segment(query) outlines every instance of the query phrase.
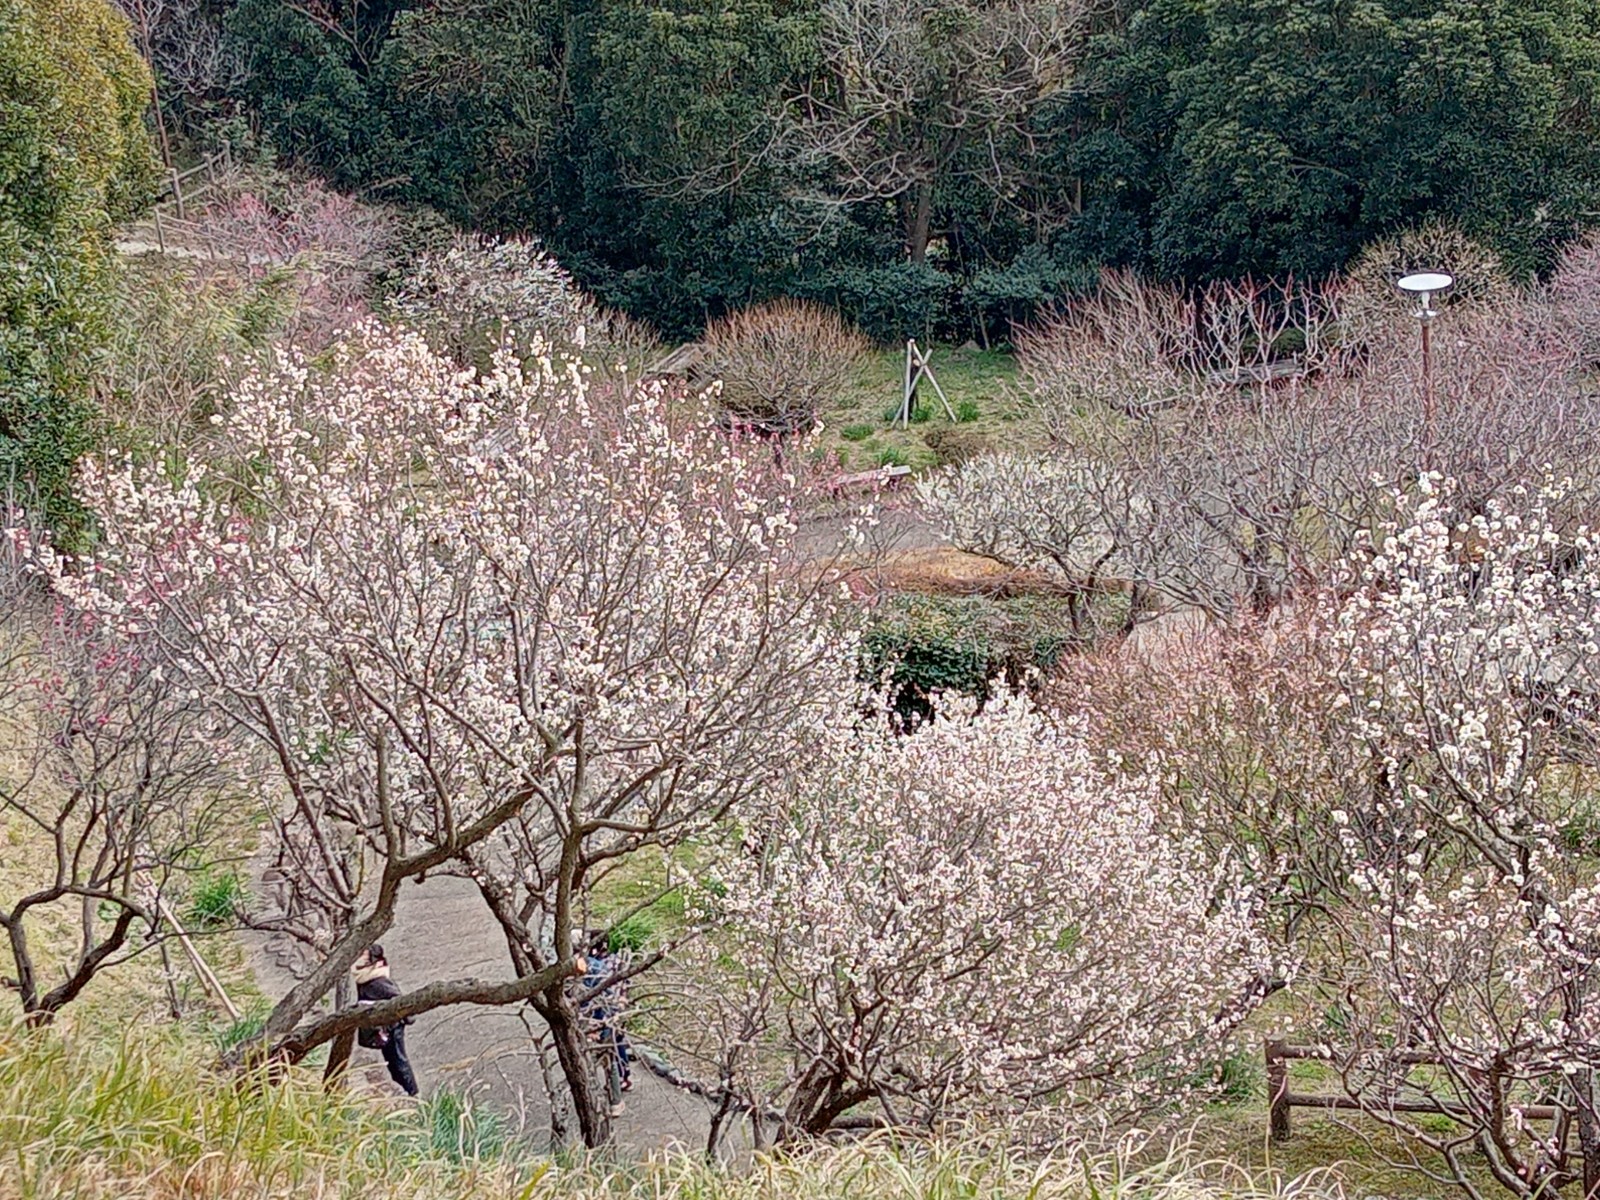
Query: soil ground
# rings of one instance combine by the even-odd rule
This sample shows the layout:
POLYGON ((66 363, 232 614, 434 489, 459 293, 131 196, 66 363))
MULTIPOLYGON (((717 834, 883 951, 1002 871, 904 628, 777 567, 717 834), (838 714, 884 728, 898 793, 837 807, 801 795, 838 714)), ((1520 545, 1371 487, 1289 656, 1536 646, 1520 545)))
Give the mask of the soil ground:
MULTIPOLYGON (((538 1027, 537 1017, 518 1006, 499 1008, 457 1006, 422 1015, 406 1031, 407 1048, 423 1097, 445 1088, 507 1116, 513 1128, 531 1140, 544 1142, 550 1130, 550 1111, 539 1064, 527 1034, 538 1027)), ((402 892, 393 928, 381 939, 396 982, 408 990, 434 981, 470 977, 501 979, 512 977, 503 937, 469 880, 435 875, 420 885, 408 883, 402 892)), ((636 1060, 633 1073, 634 1089, 624 1097, 624 1110, 615 1120, 618 1144, 638 1155, 676 1143, 693 1150, 703 1148, 709 1125, 709 1109, 700 1098, 669 1085, 636 1060)), ((254 939, 251 956, 262 991, 273 999, 285 993, 294 981, 264 939, 254 939)), ((390 1081, 378 1052, 357 1048, 353 1062, 356 1081, 380 1094, 400 1098, 404 1094, 390 1081)))

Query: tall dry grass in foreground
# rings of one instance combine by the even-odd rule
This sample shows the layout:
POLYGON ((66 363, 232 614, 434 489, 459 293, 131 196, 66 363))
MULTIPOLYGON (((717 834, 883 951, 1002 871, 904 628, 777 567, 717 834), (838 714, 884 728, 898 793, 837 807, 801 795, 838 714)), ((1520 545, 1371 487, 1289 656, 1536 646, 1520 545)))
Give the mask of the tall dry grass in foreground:
POLYGON ((177 1031, 141 1031, 105 1046, 65 1031, 30 1032, 0 1027, 0 1196, 7 1200, 174 1200, 203 1197, 320 1200, 327 1197, 438 1200, 517 1197, 523 1200, 1149 1200, 1340 1200, 1338 1188, 1326 1179, 1256 1176, 1178 1152, 1155 1164, 1118 1152, 1038 1158, 951 1141, 924 1143, 877 1139, 760 1161, 737 1172, 708 1165, 697 1154, 672 1154, 637 1163, 595 1158, 550 1160, 508 1142, 493 1121, 446 1097, 414 1110, 389 1111, 365 1101, 323 1093, 313 1075, 270 1086, 237 1087, 208 1073, 209 1046, 177 1031))

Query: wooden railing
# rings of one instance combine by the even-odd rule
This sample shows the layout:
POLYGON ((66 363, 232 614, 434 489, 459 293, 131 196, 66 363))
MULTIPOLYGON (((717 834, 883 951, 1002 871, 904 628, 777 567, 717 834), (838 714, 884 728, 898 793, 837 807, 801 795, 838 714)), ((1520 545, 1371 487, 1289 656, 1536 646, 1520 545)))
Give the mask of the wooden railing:
POLYGON ((187 206, 232 173, 231 151, 225 145, 222 149, 207 156, 199 163, 183 171, 173 168, 169 170, 162 194, 158 197, 157 206, 171 202, 179 220, 185 219, 187 206))
MULTIPOLYGON (((1278 1040, 1268 1040, 1265 1045, 1265 1060, 1269 1109, 1269 1132, 1272 1140, 1281 1141, 1291 1136, 1290 1110, 1294 1107, 1355 1111, 1376 1115, 1387 1113, 1411 1113, 1466 1117, 1470 1115, 1466 1107, 1452 1102, 1429 1098, 1408 1100, 1389 1095, 1369 1099, 1346 1094, 1301 1093, 1289 1089, 1288 1063, 1293 1060, 1335 1061, 1337 1057, 1330 1047, 1294 1044, 1278 1040)), ((1512 1105, 1522 1119, 1558 1121, 1566 1115, 1565 1109, 1549 1104, 1512 1105)), ((1391 1061, 1410 1067, 1440 1064, 1438 1055, 1420 1051, 1395 1051, 1388 1056, 1391 1061)))
POLYGON ((168 233, 173 231, 174 224, 186 223, 188 207, 232 174, 233 166, 230 150, 225 145, 222 149, 207 156, 199 163, 185 170, 170 169, 151 213, 158 248, 165 254, 168 233), (164 216, 163 209, 169 205, 173 212, 164 216))

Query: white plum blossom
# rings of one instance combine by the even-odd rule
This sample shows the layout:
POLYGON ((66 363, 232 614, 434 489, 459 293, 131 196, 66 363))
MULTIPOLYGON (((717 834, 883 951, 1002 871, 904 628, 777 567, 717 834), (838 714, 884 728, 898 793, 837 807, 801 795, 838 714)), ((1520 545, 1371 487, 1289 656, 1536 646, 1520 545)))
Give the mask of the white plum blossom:
POLYGON ((743 988, 704 998, 708 1008, 758 997, 769 1006, 762 1019, 787 1031, 788 1060, 772 1093, 783 1099, 788 1130, 818 1133, 854 1105, 871 1102, 898 1121, 928 1122, 974 1113, 1007 1114, 1093 1103, 1103 1116, 1149 1111, 1214 1065, 1228 1036, 1279 968, 1258 933, 1256 898, 1227 863, 1192 849, 1158 818, 1156 792, 1149 781, 1116 777, 1098 766, 1077 726, 1055 727, 1022 696, 1000 696, 980 710, 946 696, 934 720, 906 736, 876 719, 836 735, 778 808, 746 833, 753 852, 723 872, 704 915, 721 929, 715 944, 739 963, 743 988))
POLYGON ((1351 742, 1366 751, 1366 803, 1336 829, 1349 875, 1341 906, 1334 910, 1347 1035, 1337 1063, 1346 1086, 1407 1137, 1442 1155, 1463 1187, 1471 1182, 1456 1154, 1470 1144, 1505 1188, 1528 1198, 1600 1178, 1600 1163, 1586 1173, 1572 1143, 1522 1114, 1534 1102, 1554 1103, 1566 1112, 1587 1159, 1600 1154, 1600 1131, 1592 1073, 1600 1063, 1600 938, 1600 874, 1571 841, 1582 832, 1600 712, 1600 565, 1588 530, 1558 527, 1552 511, 1563 496, 1554 485, 1474 512, 1449 505, 1454 488, 1425 476, 1418 495, 1397 497, 1398 518, 1381 533, 1352 593, 1327 613, 1334 686, 1350 699, 1339 712, 1351 742), (1386 1103, 1405 1089, 1451 1106, 1456 1125, 1444 1131, 1386 1103))
MULTIPOLYGON (((639 848, 670 846, 714 828, 736 803, 783 775, 854 695, 854 640, 818 569, 795 552, 797 482, 761 447, 739 447, 716 430, 707 402, 655 386, 591 390, 579 365, 502 353, 484 375, 439 356, 421 337, 371 325, 314 364, 288 357, 245 383, 219 421, 213 466, 115 460, 84 464, 81 490, 101 533, 92 559, 45 559, 57 588, 80 606, 163 638, 171 667, 264 742, 278 768, 271 787, 283 872, 301 912, 317 913, 327 957, 268 1020, 269 1036, 283 1035, 387 922, 401 881, 430 869, 458 870, 474 880, 504 928, 519 979, 576 959, 590 889, 639 848)), ((570 996, 558 981, 530 998, 556 1034, 587 1140, 603 1140, 605 1107, 587 1093, 588 1057, 570 996)))

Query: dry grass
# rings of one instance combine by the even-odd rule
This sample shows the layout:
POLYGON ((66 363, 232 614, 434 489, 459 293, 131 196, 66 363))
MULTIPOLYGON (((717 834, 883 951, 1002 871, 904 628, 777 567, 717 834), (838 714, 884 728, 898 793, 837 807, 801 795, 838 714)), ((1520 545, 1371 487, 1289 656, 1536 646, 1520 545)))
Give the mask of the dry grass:
POLYGON ((326 1197, 476 1198, 517 1196, 532 1200, 1081 1200, 1316 1200, 1343 1195, 1333 1179, 1317 1171, 1292 1181, 1273 1171, 1246 1172, 1201 1158, 1190 1146, 1171 1153, 1128 1143, 1103 1153, 1027 1154, 974 1137, 924 1142, 878 1139, 758 1160, 746 1171, 726 1171, 688 1153, 662 1155, 638 1164, 587 1156, 553 1160, 441 1127, 441 1115, 470 1124, 470 1110, 381 1109, 300 1081, 236 1083, 209 1075, 205 1056, 174 1033, 133 1033, 116 1045, 14 1029, 0 1031, 0 1196, 7 1200, 178 1200, 182 1197, 257 1197, 263 1200, 322 1200, 326 1197))
MULTIPOLYGON (((225 1021, 194 974, 179 945, 169 941, 167 959, 171 969, 171 992, 160 946, 145 943, 137 926, 125 951, 133 956, 107 967, 63 1011, 59 1020, 68 1026, 118 1028, 170 1019, 173 997, 184 1014, 225 1021)), ((53 883, 58 861, 48 834, 10 805, 0 804, 0 902, 6 906, 53 883)), ((0 780, 14 786, 29 779, 29 797, 41 811, 56 812, 62 784, 32 763, 36 715, 26 692, 4 687, 4 711, 0 715, 0 780)), ((26 921, 28 947, 43 987, 51 987, 67 976, 80 949, 84 914, 81 900, 70 898, 30 908, 26 921)), ((192 930, 195 944, 237 1004, 246 1009, 259 1004, 261 997, 241 944, 230 933, 192 930)), ((208 850, 216 856, 211 865, 222 867, 243 861, 255 837, 253 813, 243 808, 229 815, 229 828, 208 850)), ((15 625, 0 627, 0 665, 15 671, 10 655, 23 643, 15 625)), ((0 986, 0 1028, 21 1014, 15 991, 0 986)), ((9 939, 0 933, 0 979, 16 974, 9 939)), ((174 890, 166 898, 181 912, 185 896, 174 890)), ((105 930, 104 911, 97 913, 97 929, 105 930)))
MULTIPOLYGON (((171 1021, 163 961, 158 948, 147 947, 130 960, 99 974, 57 1020, 67 1028, 118 1028, 171 1021)), ((16 814, 0 810, 0 897, 14 897, 39 886, 54 866, 53 854, 29 833, 16 814)), ((76 951, 80 917, 77 902, 63 901, 35 909, 30 916, 29 944, 42 979, 52 984, 67 973, 68 955, 76 951)), ((195 944, 237 1005, 246 1009, 259 1005, 260 994, 242 946, 232 934, 195 932, 195 944)), ((174 990, 183 1013, 215 1023, 227 1021, 192 971, 178 944, 168 944, 174 990)), ((0 988, 0 1025, 19 1016, 21 1009, 14 991, 0 988)), ((13 962, 7 941, 0 935, 0 978, 13 973, 13 962)))
POLYGON ((1034 595, 1059 597, 1065 593, 1059 582, 1041 572, 1016 569, 994 559, 948 547, 924 547, 880 555, 865 566, 844 571, 846 580, 858 581, 872 590, 923 595, 980 596, 1003 599, 1034 595))
POLYGON ((58 1030, 27 1031, 14 1027, 0 1032, 0 1197, 154 1200, 190 1196, 324 1197, 338 1195, 505 1195, 509 1177, 505 1164, 451 1161, 434 1154, 417 1120, 319 1089, 313 1076, 296 1076, 278 1085, 249 1080, 245 1086, 210 1073, 211 1048, 174 1030, 132 1032, 119 1044, 101 1044, 90 1036, 58 1030))

